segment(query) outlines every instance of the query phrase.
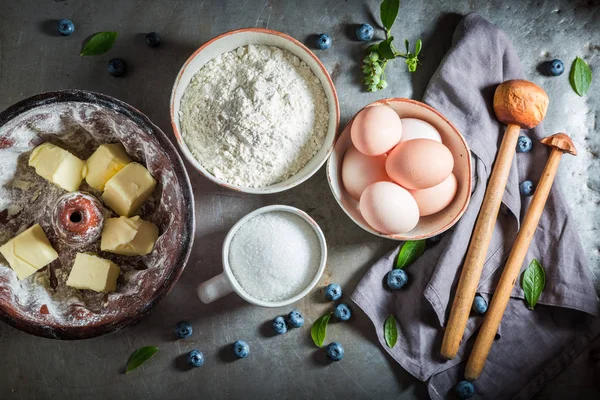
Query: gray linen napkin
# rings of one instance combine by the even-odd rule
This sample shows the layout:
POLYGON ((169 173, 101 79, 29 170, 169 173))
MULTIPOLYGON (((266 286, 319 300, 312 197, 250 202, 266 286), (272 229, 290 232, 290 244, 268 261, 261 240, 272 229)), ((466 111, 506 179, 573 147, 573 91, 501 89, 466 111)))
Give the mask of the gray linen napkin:
MULTIPOLYGON (((444 234, 440 243, 427 249, 424 255, 408 268, 409 282, 401 291, 390 291, 381 282, 392 266, 399 249, 389 253, 373 265, 360 282, 352 297, 355 303, 366 312, 374 324, 381 344, 399 364, 421 381, 429 380, 429 394, 434 399, 447 398, 454 385, 463 378, 464 368, 478 328, 483 320, 483 316, 470 316, 458 357, 450 361, 443 360, 439 354, 444 329, 464 259, 504 128, 495 118, 491 105, 495 86, 508 79, 525 78, 519 60, 507 36, 494 25, 476 14, 470 14, 461 21, 454 34, 452 47, 431 80, 423 100, 444 114, 464 135, 472 151, 474 170, 474 184, 471 202, 465 214, 453 228, 444 234), (383 336, 383 323, 390 313, 398 320, 399 340, 393 349, 387 348, 383 336)), ((599 305, 574 222, 557 182, 555 182, 522 269, 536 257, 546 269, 547 285, 534 311, 527 309, 520 283, 516 285, 482 375, 474 384, 477 396, 488 398, 530 398, 577 355, 600 332, 599 305)), ((539 127, 522 133, 534 141, 533 151, 516 155, 503 198, 502 210, 497 221, 477 292, 489 301, 493 293, 530 199, 520 197, 518 184, 524 180, 538 181, 547 158, 548 149, 538 141, 548 134, 539 127)))

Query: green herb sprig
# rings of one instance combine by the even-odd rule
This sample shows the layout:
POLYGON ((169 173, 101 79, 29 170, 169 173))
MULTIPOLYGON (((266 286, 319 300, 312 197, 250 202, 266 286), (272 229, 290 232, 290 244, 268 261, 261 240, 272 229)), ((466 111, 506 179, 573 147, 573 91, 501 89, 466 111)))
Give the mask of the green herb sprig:
POLYGON ((391 34, 391 29, 397 17, 399 9, 400 0, 383 0, 380 7, 380 18, 385 31, 385 35, 386 39, 377 44, 371 46, 367 49, 367 53, 363 60, 362 70, 365 76, 362 82, 366 85, 369 92, 373 92, 385 89, 388 85, 386 79, 385 71, 388 61, 398 58, 404 58, 409 72, 415 72, 420 62, 418 56, 422 49, 422 42, 419 38, 415 44, 414 52, 410 52, 409 40, 405 40, 406 53, 399 53, 393 45, 394 38, 391 34))
POLYGON ((591 84, 592 78, 592 72, 590 68, 586 62, 580 57, 576 57, 572 64, 569 77, 570 83, 573 89, 579 96, 583 97, 587 92, 591 84))
POLYGON ((416 261, 424 252, 426 248, 426 240, 417 240, 415 241, 406 241, 402 246, 398 254, 394 268, 397 269, 401 269, 408 266, 416 261))
POLYGON ((330 319, 333 313, 328 313, 316 320, 311 329, 311 336, 314 342, 317 347, 322 347, 323 344, 326 338, 327 328, 330 319))
POLYGON ((397 344, 398 334, 395 317, 390 314, 384 323, 384 338, 388 347, 392 348, 397 344))
POLYGON ((85 44, 80 54, 82 56, 87 56, 100 55, 105 53, 112 48, 117 38, 118 34, 117 32, 100 32, 93 35, 85 44))
POLYGON ((137 368, 152 357, 159 349, 154 346, 146 346, 140 348, 133 352, 131 356, 129 357, 125 371, 126 374, 133 370, 137 368))
POLYGON ((533 310, 546 284, 545 271, 541 264, 537 259, 533 259, 530 263, 528 267, 524 272, 522 276, 521 282, 525 297, 530 309, 533 310))

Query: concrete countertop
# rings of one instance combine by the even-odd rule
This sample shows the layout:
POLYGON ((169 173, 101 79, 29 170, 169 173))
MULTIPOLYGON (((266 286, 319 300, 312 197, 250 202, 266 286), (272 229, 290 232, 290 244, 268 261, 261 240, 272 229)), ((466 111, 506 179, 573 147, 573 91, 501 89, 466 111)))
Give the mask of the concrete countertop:
MULTIPOLYGON (((202 305, 194 292, 197 284, 221 272, 220 247, 227 230, 246 213, 266 204, 289 204, 305 210, 321 225, 329 243, 330 259, 323 280, 338 282, 349 295, 371 263, 397 244, 368 234, 352 223, 332 198, 323 169, 301 186, 281 194, 265 196, 245 195, 218 188, 187 165, 196 196, 197 228, 193 252, 185 271, 171 293, 141 323, 105 337, 73 342, 36 338, 0 323, 0 346, 3 361, 0 367, 0 399, 89 399, 310 398, 427 398, 426 386, 412 378, 378 346, 370 320, 356 308, 352 323, 330 325, 328 336, 343 343, 347 351, 343 363, 327 364, 310 340, 309 325, 330 307, 319 288, 296 305, 307 318, 306 327, 272 338, 268 325, 273 318, 292 309, 263 309, 249 305, 234 294, 211 305, 202 305), (159 345, 160 351, 150 362, 126 376, 122 371, 130 352, 144 345, 159 345), (251 355, 247 360, 231 362, 228 347, 239 338, 250 343, 251 355), (191 320, 195 331, 191 340, 174 340, 173 327, 181 319, 191 320), (206 363, 201 369, 187 370, 184 354, 195 347, 204 352, 206 363)), ((475 10, 498 25, 512 38, 529 78, 546 89, 552 101, 545 126, 548 134, 570 128, 565 122, 572 114, 569 104, 580 114, 573 128, 582 142, 597 130, 599 84, 595 81, 585 100, 574 96, 565 75, 561 79, 542 77, 536 70, 538 63, 558 56, 568 68, 575 55, 583 56, 592 65, 599 66, 600 4, 596 1, 532 1, 497 2, 452 0, 436 2, 403 1, 393 32, 397 38, 424 39, 423 64, 415 74, 409 74, 401 61, 393 62, 388 69, 388 90, 373 94, 362 91, 359 63, 365 46, 352 38, 355 25, 366 21, 374 25, 373 15, 378 16, 379 1, 158 1, 2 1, 0 8, 0 110, 35 93, 58 89, 75 88, 107 93, 140 109, 172 138, 168 107, 172 84, 181 65, 200 44, 225 31, 245 27, 266 27, 284 32, 306 43, 315 33, 328 32, 334 37, 331 50, 316 52, 330 72, 338 90, 343 124, 366 103, 385 97, 421 97, 430 78, 449 46, 453 30, 461 15, 475 10), (95 57, 79 57, 80 44, 91 34, 106 30, 119 31, 117 43, 109 53, 95 57), (124 57, 129 69, 126 78, 113 78, 105 69, 111 57, 124 57), (77 27, 70 38, 54 34, 54 20, 70 17, 77 27), (146 47, 143 36, 150 31, 159 31, 164 43, 156 50, 146 47)), ((594 382, 594 365, 585 353, 537 396, 551 398, 561 393, 587 398, 600 396, 594 382)), ((591 239, 588 255, 593 267, 598 267, 598 244, 591 239)), ((597 213, 581 236, 597 234, 597 213)), ((598 196, 597 181, 590 183, 575 176, 598 196)), ((600 168, 597 158, 590 160, 590 169, 600 168)))

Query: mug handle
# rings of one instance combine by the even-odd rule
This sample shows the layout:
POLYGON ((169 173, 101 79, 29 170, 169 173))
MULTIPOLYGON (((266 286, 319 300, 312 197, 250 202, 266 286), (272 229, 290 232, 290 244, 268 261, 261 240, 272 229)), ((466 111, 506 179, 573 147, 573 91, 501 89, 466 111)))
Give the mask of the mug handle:
POLYGON ((204 282, 197 287, 197 292, 200 299, 204 304, 208 304, 225 296, 233 292, 233 289, 224 273, 222 273, 204 282))

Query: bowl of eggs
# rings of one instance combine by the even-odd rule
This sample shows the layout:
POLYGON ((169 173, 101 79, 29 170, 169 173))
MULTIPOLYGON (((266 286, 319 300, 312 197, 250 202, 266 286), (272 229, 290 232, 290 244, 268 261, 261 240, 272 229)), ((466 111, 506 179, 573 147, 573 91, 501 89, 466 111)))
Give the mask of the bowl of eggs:
POLYGON ((432 107, 414 100, 401 98, 392 98, 377 101, 368 105, 356 114, 343 130, 327 163, 327 176, 333 195, 341 207, 352 220, 363 229, 378 236, 401 241, 425 239, 439 234, 451 228, 465 212, 470 199, 472 182, 470 150, 463 136, 452 123, 432 107))

